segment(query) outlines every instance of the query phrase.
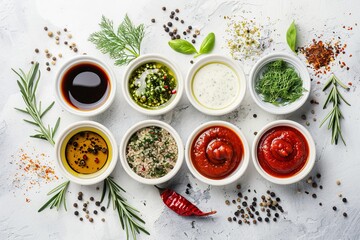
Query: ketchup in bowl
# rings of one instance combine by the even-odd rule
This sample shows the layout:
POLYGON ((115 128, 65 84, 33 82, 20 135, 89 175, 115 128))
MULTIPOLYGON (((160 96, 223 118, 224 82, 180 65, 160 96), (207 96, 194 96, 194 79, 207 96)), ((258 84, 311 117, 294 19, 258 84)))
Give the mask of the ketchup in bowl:
POLYGON ((212 126, 201 131, 194 139, 191 146, 191 160, 196 170, 205 177, 212 179, 223 179, 232 174, 238 167, 243 157, 244 149, 243 144, 239 136, 232 130, 223 126, 212 126))
POLYGON ((287 126, 278 126, 271 129, 264 133, 257 146, 257 154, 258 162, 265 172, 275 177, 284 178, 292 177, 301 171, 306 164, 309 154, 309 148, 308 143, 303 134, 295 128, 287 126))

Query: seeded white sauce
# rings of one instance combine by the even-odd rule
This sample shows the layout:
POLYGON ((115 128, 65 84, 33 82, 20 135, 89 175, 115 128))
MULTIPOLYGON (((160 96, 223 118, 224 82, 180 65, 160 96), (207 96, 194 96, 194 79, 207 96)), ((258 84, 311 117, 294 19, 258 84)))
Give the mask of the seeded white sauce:
POLYGON ((192 84, 192 90, 195 97, 198 102, 202 105, 207 108, 214 109, 222 109, 232 104, 234 100, 235 100, 239 93, 240 87, 239 79, 234 70, 225 64, 219 63, 209 63, 198 70, 195 74, 192 84))

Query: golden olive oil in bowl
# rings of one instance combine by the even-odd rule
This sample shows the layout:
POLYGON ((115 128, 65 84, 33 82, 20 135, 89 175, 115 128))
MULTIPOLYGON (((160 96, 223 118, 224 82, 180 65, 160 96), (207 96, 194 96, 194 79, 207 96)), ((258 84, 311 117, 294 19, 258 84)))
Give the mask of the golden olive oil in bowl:
POLYGON ((91 121, 81 121, 68 126, 61 134, 55 146, 57 159, 60 168, 69 180, 82 185, 89 185, 97 183, 109 176, 115 167, 117 160, 118 153, 115 140, 113 136, 109 130, 101 124, 91 121))

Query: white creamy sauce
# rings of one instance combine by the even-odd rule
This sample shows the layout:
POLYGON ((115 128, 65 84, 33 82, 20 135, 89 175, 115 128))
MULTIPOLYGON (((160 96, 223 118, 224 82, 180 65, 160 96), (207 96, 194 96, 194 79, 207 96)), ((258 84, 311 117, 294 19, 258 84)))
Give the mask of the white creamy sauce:
POLYGON ((219 63, 210 63, 200 68, 195 74, 192 84, 192 90, 195 97, 198 102, 202 105, 207 108, 216 109, 222 109, 232 104, 238 95, 240 89, 240 85, 238 77, 234 70, 225 64, 219 63))

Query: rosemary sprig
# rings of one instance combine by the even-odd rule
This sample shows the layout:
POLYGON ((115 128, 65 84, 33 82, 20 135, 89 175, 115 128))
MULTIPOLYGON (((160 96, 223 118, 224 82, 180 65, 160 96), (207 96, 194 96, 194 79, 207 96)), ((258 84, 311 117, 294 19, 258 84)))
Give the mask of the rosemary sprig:
POLYGON ((101 202, 103 202, 107 190, 108 192, 108 203, 107 207, 109 207, 111 200, 114 208, 118 213, 120 222, 122 227, 126 232, 127 239, 129 239, 131 235, 133 239, 136 240, 136 234, 140 234, 140 232, 144 232, 146 234, 150 235, 150 233, 141 225, 146 223, 142 220, 138 214, 139 212, 138 210, 128 204, 126 200, 121 195, 121 191, 126 192, 123 188, 121 188, 110 176, 104 180, 104 184, 102 193, 101 202))
POLYGON ((326 116, 323 120, 320 125, 320 127, 329 119, 328 128, 332 130, 332 138, 331 143, 337 145, 339 137, 340 137, 345 146, 346 145, 341 130, 340 120, 344 118, 341 111, 339 107, 341 103, 341 99, 342 100, 349 106, 351 106, 344 98, 337 88, 338 85, 347 90, 349 89, 346 85, 341 82, 333 73, 330 78, 325 85, 323 89, 324 92, 327 89, 332 85, 333 85, 328 97, 325 102, 323 108, 324 109, 326 108, 328 104, 332 102, 333 104, 333 108, 326 116))
POLYGON ((145 33, 145 28, 143 24, 136 26, 132 23, 128 16, 126 15, 122 23, 121 23, 118 28, 116 32, 114 28, 112 21, 103 16, 99 25, 101 29, 100 31, 90 34, 89 41, 95 44, 100 51, 105 54, 109 54, 111 58, 116 60, 114 65, 125 65, 132 61, 140 55, 140 51, 141 43, 145 33))
POLYGON ((57 210, 59 209, 62 204, 63 204, 65 210, 67 210, 66 205, 66 192, 70 181, 66 181, 55 188, 48 193, 47 195, 52 195, 53 193, 57 193, 49 199, 38 211, 39 212, 43 211, 45 209, 49 206, 50 206, 50 210, 51 209, 56 206, 57 210))
POLYGON ((39 68, 39 63, 35 63, 27 74, 20 68, 18 72, 13 69, 12 70, 19 76, 20 80, 16 80, 18 85, 23 99, 27 109, 14 108, 19 111, 27 114, 31 116, 32 120, 22 119, 26 122, 36 126, 40 129, 34 130, 38 133, 30 137, 48 140, 53 146, 55 143, 53 139, 56 132, 59 126, 60 122, 60 116, 57 120, 54 128, 51 128, 48 124, 47 128, 44 124, 42 120, 43 116, 53 107, 54 103, 53 101, 43 112, 40 100, 38 104, 35 96, 37 88, 40 78, 41 74, 39 68))

